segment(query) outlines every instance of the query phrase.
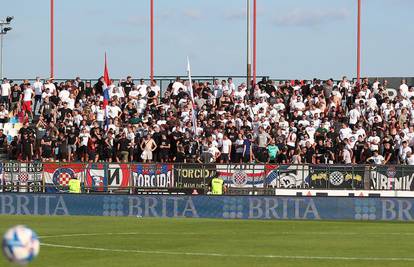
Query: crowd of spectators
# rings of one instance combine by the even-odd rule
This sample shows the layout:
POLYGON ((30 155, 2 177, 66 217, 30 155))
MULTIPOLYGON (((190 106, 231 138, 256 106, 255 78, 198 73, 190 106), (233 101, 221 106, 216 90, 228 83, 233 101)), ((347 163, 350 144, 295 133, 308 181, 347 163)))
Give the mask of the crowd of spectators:
POLYGON ((107 107, 103 97, 106 86, 102 77, 96 84, 78 78, 59 83, 49 80, 44 82, 38 77, 34 82, 24 81, 20 84, 4 79, 1 85, 0 112, 0 146, 7 149, 9 159, 26 161, 37 160, 47 161, 116 162, 171 162, 228 163, 327 164, 414 164, 414 89, 403 80, 395 96, 389 96, 386 81, 362 79, 361 84, 354 84, 345 77, 339 81, 330 80, 292 81, 277 82, 264 79, 254 86, 248 88, 245 83, 236 86, 231 78, 210 82, 193 82, 192 87, 194 97, 192 101, 190 83, 179 78, 164 88, 160 88, 154 79, 148 84, 142 79, 135 83, 131 76, 107 86, 110 100, 107 107))

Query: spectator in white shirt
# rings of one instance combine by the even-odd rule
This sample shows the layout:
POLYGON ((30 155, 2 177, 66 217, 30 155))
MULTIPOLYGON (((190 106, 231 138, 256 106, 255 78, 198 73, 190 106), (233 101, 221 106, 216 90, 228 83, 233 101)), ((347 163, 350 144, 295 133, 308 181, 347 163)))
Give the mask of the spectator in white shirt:
POLYGON ((406 161, 407 165, 414 165, 414 154, 411 152, 407 152, 407 157, 406 161))
POLYGON ((54 83, 52 81, 54 80, 49 80, 45 82, 47 83, 45 84, 44 85, 44 89, 48 88, 50 93, 52 94, 56 91, 56 87, 54 83))
POLYGON ((342 151, 342 159, 344 164, 350 164, 352 163, 352 159, 351 150, 346 146, 345 145, 342 151))
POLYGON ((401 162, 406 162, 407 158, 407 154, 410 153, 412 153, 412 150, 408 145, 407 141, 403 141, 399 151, 399 155, 401 162))
POLYGON ((1 94, 0 103, 4 104, 6 108, 6 110, 9 106, 9 101, 11 90, 11 86, 9 82, 6 78, 4 78, 1 85, 1 94))
POLYGON ((350 126, 352 126, 356 124, 357 124, 358 120, 361 115, 360 111, 358 109, 358 105, 354 105, 356 106, 351 110, 350 109, 348 116, 349 114, 349 122, 350 126))
POLYGON ((229 95, 230 95, 236 91, 236 87, 234 83, 233 84, 233 80, 230 76, 228 79, 228 83, 229 95))
POLYGON ((383 164, 385 159, 384 158, 383 156, 378 153, 378 150, 375 150, 373 156, 371 156, 371 157, 367 159, 367 163, 372 163, 377 165, 381 165, 383 164))
POLYGON ((406 97, 409 90, 407 83, 406 85, 406 81, 404 78, 401 82, 401 84, 399 88, 400 94, 401 96, 406 97))
POLYGON ((352 134, 352 130, 344 123, 343 125, 342 123, 342 127, 339 131, 339 136, 342 141, 346 138, 347 138, 352 134))
POLYGON ((227 137, 229 136, 225 135, 223 137, 222 144, 221 159, 221 163, 229 163, 231 155, 232 141, 227 137))
POLYGON ((31 108, 32 103, 32 99, 34 94, 33 90, 30 85, 24 85, 23 98, 23 111, 24 111, 32 117, 32 106, 31 108))
POLYGON ((159 98, 161 91, 160 87, 157 85, 157 81, 156 80, 152 80, 151 83, 151 89, 154 93, 155 91, 156 97, 157 98, 159 98))
POLYGON ((33 110, 35 113, 36 114, 37 110, 36 112, 37 107, 41 108, 40 107, 42 99, 42 95, 44 87, 42 82, 39 77, 36 77, 36 81, 33 84, 35 95, 35 100, 33 110))
MULTIPOLYGON (((180 77, 177 77, 175 82, 173 83, 172 87, 173 91, 173 95, 177 95, 178 93, 180 88, 184 89, 185 87, 183 83, 181 81, 180 77)), ((146 94, 146 89, 145 92, 146 94)), ((142 96, 144 96, 143 94, 142 96)))

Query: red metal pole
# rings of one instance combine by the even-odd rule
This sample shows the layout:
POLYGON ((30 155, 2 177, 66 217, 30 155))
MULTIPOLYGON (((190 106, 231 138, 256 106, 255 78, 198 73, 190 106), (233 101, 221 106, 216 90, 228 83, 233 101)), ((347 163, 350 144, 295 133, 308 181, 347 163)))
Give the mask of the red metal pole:
POLYGON ((253 7, 253 81, 254 87, 256 84, 256 77, 257 63, 257 59, 256 55, 257 45, 256 46, 257 40, 257 0, 254 0, 253 7))
POLYGON ((50 0, 50 78, 54 78, 54 0, 50 0))
POLYGON ((360 84, 361 82, 361 70, 360 66, 361 62, 361 0, 358 0, 358 12, 357 31, 357 83, 360 84))
POLYGON ((154 78, 154 0, 150 0, 150 42, 150 77, 152 81, 154 78))

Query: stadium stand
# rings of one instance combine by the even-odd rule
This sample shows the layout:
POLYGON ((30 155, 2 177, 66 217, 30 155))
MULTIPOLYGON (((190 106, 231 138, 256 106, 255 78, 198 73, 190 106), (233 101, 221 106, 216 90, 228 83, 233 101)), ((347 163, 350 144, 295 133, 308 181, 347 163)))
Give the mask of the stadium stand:
POLYGON ((142 79, 135 84, 131 76, 109 86, 109 102, 107 106, 104 100, 104 81, 101 77, 97 83, 86 82, 78 78, 59 83, 52 80, 42 82, 39 77, 32 83, 27 80, 18 83, 4 79, 1 85, 0 124, 0 157, 15 160, 29 161, 33 160, 69 162, 73 161, 90 162, 136 162, 245 163, 314 164, 362 164, 366 163, 383 164, 414 164, 414 89, 403 80, 394 94, 385 81, 363 79, 361 86, 344 77, 341 81, 328 80, 294 81, 276 82, 265 78, 250 90, 244 82, 237 86, 231 78, 210 82, 197 82, 193 84, 194 104, 191 100, 189 82, 178 78, 165 88, 160 88, 154 79, 148 84, 142 79), (196 127, 192 123, 194 111, 196 127))

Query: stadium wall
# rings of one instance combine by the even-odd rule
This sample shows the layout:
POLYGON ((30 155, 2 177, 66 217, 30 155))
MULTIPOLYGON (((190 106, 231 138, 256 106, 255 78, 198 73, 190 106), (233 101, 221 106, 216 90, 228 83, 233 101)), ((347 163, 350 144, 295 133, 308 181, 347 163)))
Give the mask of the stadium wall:
POLYGON ((149 217, 159 217, 174 218, 179 217, 202 218, 237 219, 272 219, 295 220, 349 220, 394 221, 414 221, 414 199, 381 198, 319 197, 277 197, 243 196, 238 197, 216 196, 141 196, 119 195, 89 195, 5 193, 0 195, 0 214, 7 215, 55 215, 112 216, 149 217))

